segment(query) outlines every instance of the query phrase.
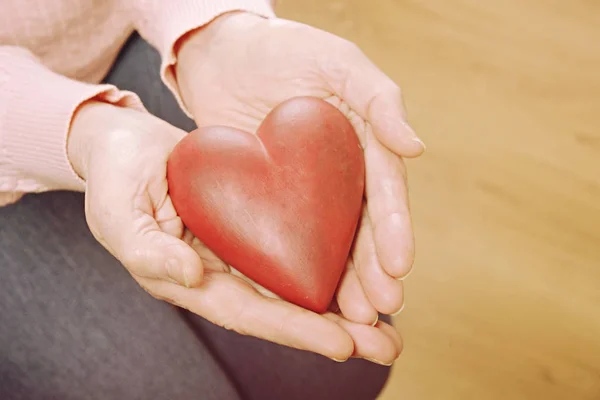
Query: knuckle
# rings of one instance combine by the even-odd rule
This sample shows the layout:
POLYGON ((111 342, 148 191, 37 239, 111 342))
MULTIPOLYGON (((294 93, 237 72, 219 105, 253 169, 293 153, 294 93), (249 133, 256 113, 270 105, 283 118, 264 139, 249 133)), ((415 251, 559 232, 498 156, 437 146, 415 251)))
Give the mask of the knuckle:
POLYGON ((340 41, 337 46, 341 50, 344 55, 354 57, 363 55, 363 52, 359 46, 355 43, 347 39, 341 38, 340 37, 340 41))
POLYGON ((132 275, 142 289, 149 295, 153 298, 157 300, 162 301, 181 308, 186 308, 182 304, 177 298, 173 298, 159 293, 159 291, 155 289, 151 289, 147 284, 143 283, 143 280, 136 276, 132 274, 132 275))
POLYGON ((390 80, 388 84, 387 91, 391 97, 402 98, 403 94, 403 92, 400 86, 395 83, 395 82, 390 80))
POLYGON ((383 104, 389 103, 391 101, 395 103, 402 103, 402 98, 403 94, 401 89, 395 82, 386 77, 382 84, 375 87, 372 95, 368 102, 367 108, 369 112, 375 107, 379 107, 383 104))
POLYGON ((94 209, 89 206, 89 202, 86 201, 85 210, 85 215, 86 223, 90 232, 96 241, 99 243, 114 256, 116 256, 114 249, 109 245, 103 232, 103 224, 98 221, 103 221, 102 217, 98 215, 98 214, 94 209))
POLYGON ((157 300, 166 302, 173 305, 178 306, 177 302, 170 298, 156 293, 142 286, 147 293, 152 297, 157 300))
POLYGON ((156 293, 150 289, 145 285, 140 283, 140 285, 144 291, 156 300, 167 301, 168 303, 169 299, 156 293))
POLYGON ((138 266, 143 258, 143 250, 134 247, 125 251, 120 255, 119 259, 123 265, 127 268, 131 270, 135 270, 138 266))
POLYGON ((221 325, 224 329, 235 332, 242 335, 247 335, 248 333, 244 321, 244 315, 246 311, 246 307, 240 305, 236 311, 229 313, 229 315, 221 320, 219 325, 221 325))

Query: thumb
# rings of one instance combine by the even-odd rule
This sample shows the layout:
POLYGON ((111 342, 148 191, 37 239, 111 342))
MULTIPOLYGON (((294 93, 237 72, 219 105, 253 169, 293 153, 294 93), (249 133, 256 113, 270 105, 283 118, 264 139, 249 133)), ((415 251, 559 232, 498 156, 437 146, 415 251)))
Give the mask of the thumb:
POLYGON ((372 126, 373 132, 380 142, 395 154, 405 157, 416 157, 422 154, 425 149, 425 145, 406 121, 406 113, 402 97, 401 89, 375 65, 371 62, 357 46, 349 42, 343 42, 344 46, 338 46, 340 53, 334 55, 322 69, 325 73, 325 77, 333 93, 349 105, 351 109, 372 126))
POLYGON ((176 214, 170 219, 168 225, 168 233, 163 231, 154 217, 155 211, 151 200, 148 194, 137 196, 135 201, 127 200, 128 196, 113 198, 107 198, 108 191, 104 191, 102 198, 97 201, 90 200, 87 209, 89 225, 94 235, 128 270, 131 274, 141 277, 164 280, 177 283, 187 287, 196 287, 201 283, 203 275, 203 265, 199 255, 186 243, 177 237, 177 233, 183 233, 183 224, 176 214))
POLYGON ((148 221, 150 228, 140 232, 124 233, 121 245, 117 251, 117 257, 131 273, 140 277, 170 281, 186 287, 197 287, 201 283, 203 275, 203 266, 200 257, 188 244, 177 238, 161 231, 155 221, 148 221))

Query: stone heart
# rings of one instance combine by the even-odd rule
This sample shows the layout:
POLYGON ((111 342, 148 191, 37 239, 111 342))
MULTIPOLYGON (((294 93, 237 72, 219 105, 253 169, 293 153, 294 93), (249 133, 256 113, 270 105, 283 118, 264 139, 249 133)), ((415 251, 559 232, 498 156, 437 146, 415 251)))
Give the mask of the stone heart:
POLYGON ((325 101, 309 97, 296 97, 279 105, 268 114, 255 135, 228 127, 216 126, 197 129, 180 141, 169 158, 167 169, 170 197, 185 226, 220 258, 254 281, 286 300, 316 312, 325 312, 331 302, 346 264, 361 211, 365 177, 363 153, 353 128, 342 113, 325 101))

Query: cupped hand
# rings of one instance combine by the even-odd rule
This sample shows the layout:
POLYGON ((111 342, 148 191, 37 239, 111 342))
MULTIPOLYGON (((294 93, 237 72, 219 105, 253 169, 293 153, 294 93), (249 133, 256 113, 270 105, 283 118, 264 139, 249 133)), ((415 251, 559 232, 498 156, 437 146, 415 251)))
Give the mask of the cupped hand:
POLYGON ((236 12, 223 15, 205 27, 181 39, 175 73, 183 101, 199 126, 224 125, 254 133, 271 108, 294 96, 312 96, 324 99, 338 108, 352 123, 364 149, 366 168, 365 204, 353 251, 337 294, 337 302, 344 316, 353 321, 368 324, 377 321, 377 313, 396 314, 403 307, 403 289, 401 280, 411 271, 414 253, 413 237, 407 192, 406 170, 401 157, 416 157, 423 152, 424 146, 407 123, 400 88, 382 72, 352 43, 333 35, 306 25, 280 19, 268 20, 246 13, 236 12))
POLYGON ((186 133, 147 113, 100 103, 86 103, 75 115, 69 136, 68 153, 75 170, 86 182, 85 205, 87 222, 95 238, 122 263, 137 282, 153 296, 189 310, 220 326, 287 346, 315 352, 336 360, 342 361, 352 357, 361 357, 383 364, 391 364, 401 352, 402 343, 395 330, 385 323, 379 322, 374 326, 358 324, 332 313, 319 315, 273 297, 264 295, 222 262, 186 230, 176 212, 169 196, 166 175, 167 160, 172 150, 186 133))

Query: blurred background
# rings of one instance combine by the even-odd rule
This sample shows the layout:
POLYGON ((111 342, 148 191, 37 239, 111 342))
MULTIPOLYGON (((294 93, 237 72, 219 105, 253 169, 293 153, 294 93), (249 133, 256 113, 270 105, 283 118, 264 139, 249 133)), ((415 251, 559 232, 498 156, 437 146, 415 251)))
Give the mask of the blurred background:
POLYGON ((600 400, 600 0, 500 0, 278 0, 278 16, 314 25, 354 41, 374 61, 403 88, 411 122, 429 147, 424 157, 408 162, 417 247, 415 271, 406 282, 406 307, 395 323, 405 339, 404 351, 380 400, 529 399, 600 400))

